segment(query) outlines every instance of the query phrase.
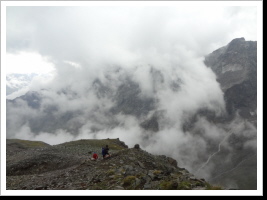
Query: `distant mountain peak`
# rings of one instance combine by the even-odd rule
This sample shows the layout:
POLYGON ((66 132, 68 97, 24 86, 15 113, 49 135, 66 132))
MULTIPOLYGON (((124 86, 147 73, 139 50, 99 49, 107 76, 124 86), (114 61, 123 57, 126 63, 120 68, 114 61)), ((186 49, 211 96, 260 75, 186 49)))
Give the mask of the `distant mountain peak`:
POLYGON ((244 37, 239 37, 241 38, 236 38, 231 41, 230 43, 237 42, 241 42, 246 41, 244 37))

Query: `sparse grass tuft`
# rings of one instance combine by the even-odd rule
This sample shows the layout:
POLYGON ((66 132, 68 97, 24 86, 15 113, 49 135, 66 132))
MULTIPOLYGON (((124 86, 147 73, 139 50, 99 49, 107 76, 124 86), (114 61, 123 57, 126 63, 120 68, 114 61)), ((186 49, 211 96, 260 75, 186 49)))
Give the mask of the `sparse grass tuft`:
POLYGON ((110 176, 115 174, 115 171, 112 169, 111 169, 107 171, 107 175, 110 176))
POLYGON ((14 139, 8 139, 7 142, 16 143, 20 144, 25 147, 27 148, 31 148, 44 147, 50 146, 50 145, 41 141, 32 141, 28 140, 14 139))
POLYGON ((159 186, 160 189, 163 190, 176 190, 178 185, 178 183, 174 181, 167 181, 165 180, 161 182, 159 186))
POLYGON ((135 181, 136 177, 134 176, 126 176, 128 177, 124 178, 123 182, 123 186, 128 186, 132 185, 135 181))
POLYGON ((191 183, 187 181, 183 181, 181 182, 180 182, 177 189, 180 190, 191 190, 191 183))
POLYGON ((153 173, 155 175, 157 175, 161 173, 163 171, 158 170, 154 170, 153 173))
POLYGON ((215 185, 207 184, 206 186, 206 190, 222 190, 222 187, 217 185, 215 185))

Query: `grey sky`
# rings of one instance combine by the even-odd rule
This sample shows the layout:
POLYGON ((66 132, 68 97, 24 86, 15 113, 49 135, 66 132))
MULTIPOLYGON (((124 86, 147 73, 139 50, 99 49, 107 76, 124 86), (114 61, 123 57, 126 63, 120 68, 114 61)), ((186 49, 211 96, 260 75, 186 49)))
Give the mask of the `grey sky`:
POLYGON ((37 52, 43 56, 48 56, 54 63, 66 60, 87 65, 91 63, 95 64, 100 62, 109 63, 123 64, 131 62, 146 62, 153 56, 178 56, 181 50, 188 51, 197 56, 202 56, 207 54, 217 48, 226 44, 234 38, 243 37, 247 40, 257 40, 257 36, 256 7, 229 7, 225 6, 211 7, 207 6, 199 7, 87 7, 7 7, 7 53, 13 53, 23 51, 37 52), (151 52, 155 52, 152 56, 151 52))
MULTIPOLYGON (((195 6, 190 6, 152 6, 97 6, 69 6, 36 6, 7 6, 6 15, 6 30, 7 58, 6 73, 34 73, 41 74, 50 72, 51 76, 57 75, 65 80, 70 74, 75 73, 77 79, 86 79, 94 74, 99 73, 110 66, 117 66, 128 68, 145 65, 151 65, 162 68, 189 60, 199 60, 216 49, 227 44, 234 38, 243 37, 247 40, 257 40, 257 6, 222 6, 214 4, 210 5, 208 3, 200 6, 195 6)), ((34 79, 34 83, 29 87, 45 87, 43 78, 39 76, 34 79)), ((150 87, 143 80, 142 71, 147 69, 139 69, 137 78, 140 80, 144 90, 150 87)), ((24 93, 28 90, 24 88, 8 97, 13 98, 24 93)))

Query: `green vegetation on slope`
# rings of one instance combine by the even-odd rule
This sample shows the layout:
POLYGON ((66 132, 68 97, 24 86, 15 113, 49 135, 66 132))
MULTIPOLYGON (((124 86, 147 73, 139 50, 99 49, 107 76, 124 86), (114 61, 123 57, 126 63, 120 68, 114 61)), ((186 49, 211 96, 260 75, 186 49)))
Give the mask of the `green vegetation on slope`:
POLYGON ((14 139, 7 139, 6 141, 8 142, 6 143, 10 145, 15 144, 24 148, 35 148, 46 147, 50 146, 50 145, 41 141, 32 141, 28 140, 14 139))

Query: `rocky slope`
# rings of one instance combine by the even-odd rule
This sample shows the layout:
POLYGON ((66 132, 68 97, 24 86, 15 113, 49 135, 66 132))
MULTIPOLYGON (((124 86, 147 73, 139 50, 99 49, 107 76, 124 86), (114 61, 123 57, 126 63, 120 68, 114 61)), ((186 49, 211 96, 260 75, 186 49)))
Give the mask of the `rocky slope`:
POLYGON ((212 186, 203 179, 198 179, 184 168, 179 168, 175 159, 161 155, 153 155, 143 150, 137 145, 133 148, 129 148, 122 142, 118 139, 88 140, 82 140, 74 141, 52 146, 41 142, 11 139, 7 139, 7 186, 7 190, 195 190, 222 189, 219 187, 212 186), (104 159, 100 157, 98 161, 91 161, 90 157, 95 150, 101 156, 101 147, 108 144, 110 148, 111 158, 104 159))

